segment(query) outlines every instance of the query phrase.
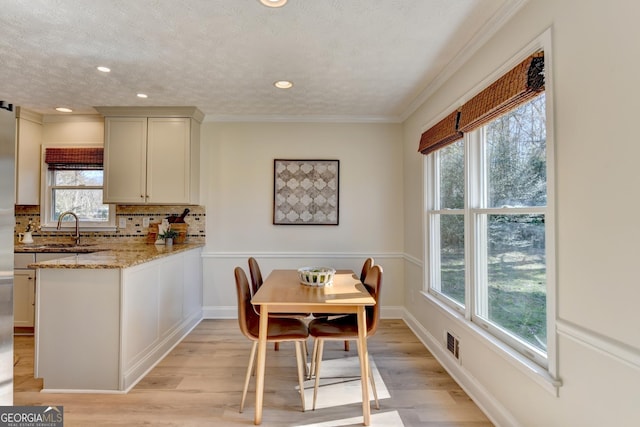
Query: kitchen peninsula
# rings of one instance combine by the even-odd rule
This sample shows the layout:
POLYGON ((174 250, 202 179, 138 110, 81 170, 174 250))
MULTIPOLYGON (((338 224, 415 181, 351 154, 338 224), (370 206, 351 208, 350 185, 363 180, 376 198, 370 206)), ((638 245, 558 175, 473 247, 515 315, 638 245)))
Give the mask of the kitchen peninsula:
POLYGON ((113 248, 97 246, 94 253, 77 253, 73 247, 64 249, 73 255, 29 265, 36 270, 35 376, 43 379, 43 392, 127 392, 202 320, 202 282, 201 243, 188 243, 169 246, 137 243, 133 244, 120 244, 113 248))

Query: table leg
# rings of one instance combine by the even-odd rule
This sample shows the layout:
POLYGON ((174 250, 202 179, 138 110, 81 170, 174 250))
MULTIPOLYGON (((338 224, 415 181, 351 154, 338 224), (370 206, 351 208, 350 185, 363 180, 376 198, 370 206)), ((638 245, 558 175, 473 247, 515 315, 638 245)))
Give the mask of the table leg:
POLYGON ((261 424, 262 420, 263 399, 265 367, 266 361, 266 350, 268 326, 268 305, 262 305, 260 309, 261 316, 260 317, 259 332, 256 380, 256 394, 255 415, 254 424, 257 425, 261 424))
POLYGON ((366 314, 364 306, 359 306, 357 311, 358 325, 358 350, 360 362, 361 374, 362 397, 363 419, 363 425, 368 426, 370 425, 370 413, 369 390, 369 362, 367 346, 367 337, 366 314))

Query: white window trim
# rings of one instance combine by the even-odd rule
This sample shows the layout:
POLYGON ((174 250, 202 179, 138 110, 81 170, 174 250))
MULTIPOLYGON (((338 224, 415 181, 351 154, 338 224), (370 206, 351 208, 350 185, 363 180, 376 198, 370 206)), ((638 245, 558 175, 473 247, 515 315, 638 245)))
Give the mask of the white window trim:
MULTIPOLYGON (((41 187, 40 220, 43 231, 58 231, 66 233, 73 231, 75 228, 75 222, 64 221, 61 225, 61 229, 57 230, 57 222, 49 221, 49 217, 48 210, 51 209, 51 194, 49 190, 49 182, 50 176, 47 164, 45 162, 45 153, 47 148, 67 148, 90 147, 102 147, 102 144, 95 144, 87 143, 85 144, 43 144, 41 147, 41 187)), ((106 223, 84 222, 79 222, 79 228, 84 231, 114 231, 117 229, 116 224, 116 209, 115 205, 109 204, 109 217, 106 223)))
POLYGON ((549 370, 540 366, 516 351, 511 347, 485 331, 477 325, 467 320, 464 315, 458 312, 448 305, 444 304, 433 294, 423 290, 420 294, 426 299, 435 304, 443 313, 451 318, 455 323, 457 328, 480 338, 478 341, 523 374, 535 382, 552 395, 557 397, 559 388, 562 386, 562 381, 551 375, 549 370))
MULTIPOLYGON (((429 228, 427 211, 433 206, 428 206, 428 201, 433 199, 435 190, 428 172, 434 168, 428 163, 433 161, 433 156, 424 156, 423 167, 423 181, 424 185, 423 198, 423 290, 421 294, 440 308, 463 327, 476 336, 491 349, 548 391, 557 396, 558 390, 562 383, 559 379, 558 363, 557 316, 557 282, 555 226, 556 209, 555 204, 555 152, 553 98, 553 61, 551 28, 548 28, 497 70, 475 86, 471 91, 444 111, 454 110, 536 51, 543 50, 545 54, 545 69, 550 71, 545 74, 547 149, 547 205, 545 211, 545 225, 547 284, 546 298, 547 302, 547 364, 546 369, 515 350, 471 321, 471 307, 464 308, 453 303, 443 296, 429 292, 429 285, 434 273, 429 266, 430 254, 429 228)), ((466 292, 472 292, 470 277, 466 277, 466 292)), ((473 274, 473 266, 465 270, 467 275, 473 274)), ((444 117, 444 113, 432 122, 435 123, 444 117)), ((465 198, 470 192, 465 187, 465 198)), ((469 260, 469 254, 465 252, 465 258, 469 260)), ((468 168, 465 168, 465 175, 469 174, 468 168)), ((465 183, 469 182, 468 176, 465 176, 465 183)), ((477 144, 464 144, 471 147, 477 144)), ((469 242, 468 247, 475 242, 469 242)), ((469 214, 469 221, 473 220, 469 214)))

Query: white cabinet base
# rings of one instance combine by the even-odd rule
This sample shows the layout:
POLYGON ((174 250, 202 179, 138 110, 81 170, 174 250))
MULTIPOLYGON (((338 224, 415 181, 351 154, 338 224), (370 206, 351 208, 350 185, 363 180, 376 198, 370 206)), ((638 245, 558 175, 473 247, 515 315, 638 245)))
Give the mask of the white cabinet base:
POLYGON ((119 269, 90 270, 86 269, 39 269, 38 274, 37 304, 36 353, 35 376, 44 379, 44 389, 69 390, 118 390, 119 318, 119 269))
POLYGON ((34 324, 34 312, 35 270, 24 269, 14 270, 14 294, 13 298, 14 316, 14 327, 33 328, 34 324))
POLYGON ((202 281, 200 249, 193 249, 126 269, 68 269, 40 268, 37 275, 37 290, 35 376, 43 379, 43 392, 126 393, 202 320, 202 281))

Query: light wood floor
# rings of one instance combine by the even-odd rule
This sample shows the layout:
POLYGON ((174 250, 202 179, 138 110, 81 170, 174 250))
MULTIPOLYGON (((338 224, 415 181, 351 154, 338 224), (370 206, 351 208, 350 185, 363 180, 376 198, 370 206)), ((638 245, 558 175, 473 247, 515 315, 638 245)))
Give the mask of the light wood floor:
MULTIPOLYGON (((236 320, 204 320, 127 395, 99 394, 62 394, 40 393, 43 381, 33 378, 33 336, 15 336, 14 405, 63 405, 65 426, 221 426, 252 425, 254 413, 254 381, 251 386, 243 414, 238 412, 244 378, 251 344, 240 332, 236 320)), ((383 382, 378 385, 378 392, 387 396, 380 399, 380 410, 375 409, 372 402, 372 426, 486 427, 493 425, 419 341, 402 320, 383 320, 376 334, 369 339, 369 352, 383 382)), ((362 425, 361 405, 356 402, 301 412, 293 345, 286 342, 276 353, 271 345, 268 350, 263 419, 263 426, 347 426, 362 425)), ((333 362, 357 356, 354 342, 346 353, 341 342, 327 342, 321 372, 333 362)), ((318 401, 331 393, 321 387, 318 401)), ((360 387, 351 387, 350 391, 359 397, 360 387)), ((305 386, 308 394, 313 383, 309 382, 305 386)))

